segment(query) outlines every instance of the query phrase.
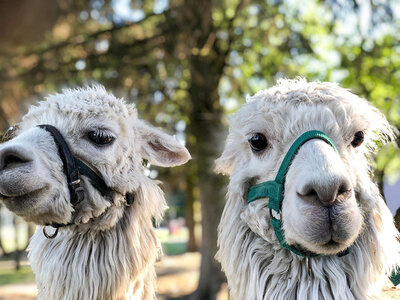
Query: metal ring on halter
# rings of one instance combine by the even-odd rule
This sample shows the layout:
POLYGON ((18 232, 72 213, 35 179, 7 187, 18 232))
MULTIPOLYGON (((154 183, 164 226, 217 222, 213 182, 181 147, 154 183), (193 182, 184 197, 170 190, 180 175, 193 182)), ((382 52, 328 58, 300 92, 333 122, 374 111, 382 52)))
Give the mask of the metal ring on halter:
POLYGON ((281 220, 281 215, 280 211, 278 214, 275 210, 271 208, 269 209, 270 213, 270 217, 271 217, 277 220, 281 220))
POLYGON ((51 239, 53 239, 57 236, 59 228, 57 227, 55 231, 52 235, 48 235, 46 231, 46 227, 43 227, 43 234, 44 234, 46 238, 51 239))

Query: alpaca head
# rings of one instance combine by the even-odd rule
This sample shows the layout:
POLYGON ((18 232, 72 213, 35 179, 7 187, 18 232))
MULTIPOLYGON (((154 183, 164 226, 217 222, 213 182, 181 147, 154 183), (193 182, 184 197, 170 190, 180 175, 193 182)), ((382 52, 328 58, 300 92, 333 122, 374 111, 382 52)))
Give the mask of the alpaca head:
MULTIPOLYGON (((188 151, 170 136, 146 124, 138 119, 135 107, 107 93, 103 87, 99 85, 80 89, 65 90, 60 94, 52 95, 31 109, 24 117, 12 139, 0 145, 0 198, 9 209, 26 220, 41 225, 52 223, 86 223, 93 218, 101 216, 114 202, 113 207, 123 207, 126 203, 125 194, 136 191, 148 181, 143 171, 142 160, 146 159, 156 165, 167 167, 183 164, 190 158, 188 151), (112 192, 107 200, 94 188, 86 177, 82 177, 85 196, 83 201, 73 208, 70 202, 70 196, 62 161, 55 141, 49 132, 37 125, 48 124, 57 128, 65 139, 74 156, 84 162, 103 179, 112 192)), ((121 210, 116 210, 114 219, 106 219, 106 227, 113 226, 118 218, 122 214, 121 210)))
POLYGON ((240 203, 227 203, 231 205, 240 206, 240 219, 254 232, 271 243, 278 243, 269 224, 270 213, 267 207, 268 198, 262 198, 247 204, 247 191, 253 185, 274 179, 286 153, 294 141, 303 133, 312 130, 323 131, 336 145, 338 152, 326 142, 318 139, 311 139, 299 148, 286 174, 281 212, 281 219, 286 243, 304 251, 327 255, 340 253, 354 243, 361 231, 364 223, 364 218, 376 204, 365 200, 364 194, 368 194, 371 184, 369 165, 370 152, 376 148, 376 141, 384 142, 393 135, 390 127, 383 115, 376 109, 349 91, 330 83, 309 83, 304 80, 282 80, 274 87, 256 94, 233 116, 230 123, 231 127, 224 152, 217 162, 217 168, 220 172, 231 175, 229 193, 239 195, 228 200, 240 199, 240 203))

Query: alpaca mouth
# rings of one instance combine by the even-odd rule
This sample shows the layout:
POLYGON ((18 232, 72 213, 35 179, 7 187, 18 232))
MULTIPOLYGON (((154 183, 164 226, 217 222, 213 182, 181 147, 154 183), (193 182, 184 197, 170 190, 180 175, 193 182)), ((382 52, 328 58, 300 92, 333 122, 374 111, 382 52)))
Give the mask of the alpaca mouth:
POLYGON ((322 245, 325 247, 337 247, 342 245, 341 243, 336 241, 333 239, 330 240, 324 244, 322 245))
POLYGON ((44 187, 28 192, 19 194, 11 195, 6 195, 2 193, 0 193, 0 200, 4 200, 8 201, 13 200, 26 200, 26 199, 34 197, 40 194, 46 187, 45 185, 44 187))
POLYGON ((1 193, 0 194, 0 199, 4 200, 9 199, 14 197, 11 196, 7 196, 1 193))

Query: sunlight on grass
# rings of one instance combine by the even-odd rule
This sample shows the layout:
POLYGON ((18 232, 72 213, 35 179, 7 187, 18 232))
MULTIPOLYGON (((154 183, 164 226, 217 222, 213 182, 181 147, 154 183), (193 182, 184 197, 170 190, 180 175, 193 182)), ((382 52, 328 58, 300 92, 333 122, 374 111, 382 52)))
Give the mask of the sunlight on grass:
POLYGON ((24 266, 19 270, 14 270, 16 269, 12 267, 6 268, 0 268, 0 285, 19 283, 29 283, 34 282, 34 275, 30 267, 28 266, 24 266))
POLYGON ((188 231, 186 227, 182 227, 177 230, 171 235, 169 230, 166 228, 160 228, 156 229, 157 235, 161 243, 164 254, 169 255, 173 255, 182 254, 186 252, 187 248, 188 235, 188 231))

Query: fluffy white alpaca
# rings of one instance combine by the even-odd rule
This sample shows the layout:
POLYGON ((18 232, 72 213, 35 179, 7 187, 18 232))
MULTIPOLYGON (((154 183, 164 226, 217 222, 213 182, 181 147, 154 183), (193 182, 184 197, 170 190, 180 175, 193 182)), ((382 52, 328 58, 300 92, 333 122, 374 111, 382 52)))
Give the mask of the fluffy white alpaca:
MULTIPOLYGON (((156 165, 171 167, 185 163, 190 157, 188 151, 170 136, 138 120, 135 107, 107 93, 101 85, 79 89, 64 90, 61 94, 51 95, 37 106, 31 108, 24 117, 14 138, 0 146, 0 197, 9 209, 26 220, 41 225, 56 223, 61 224, 74 223, 61 228, 54 239, 45 238, 40 226, 30 241, 29 259, 36 278, 40 299, 155 299, 155 273, 153 265, 159 252, 159 245, 152 222, 160 219, 166 206, 163 194, 157 183, 145 176, 141 160, 146 159, 156 165), (70 202, 70 193, 59 152, 54 139, 49 132, 36 126, 41 124, 51 124, 59 130, 67 142, 73 154, 85 163, 102 178, 110 190, 110 195, 104 196, 94 187, 86 176, 81 176, 85 197, 74 209, 70 202), (130 205, 132 198, 128 199, 128 193, 134 194, 134 202, 130 205)), ((50 236, 55 230, 47 225, 47 231, 50 236)))
POLYGON ((280 80, 276 86, 251 96, 247 102, 230 120, 230 131, 223 154, 217 161, 217 170, 230 176, 227 201, 218 229, 219 250, 216 256, 227 276, 231 299, 342 299, 370 299, 379 298, 382 287, 395 267, 400 261, 400 244, 392 216, 371 177, 371 155, 376 149, 376 142, 385 143, 394 135, 384 116, 364 100, 332 83, 310 83, 298 78, 298 80, 280 80), (300 147, 287 172, 281 214, 282 226, 286 242, 300 251, 321 255, 317 257, 302 257, 280 246, 271 224, 267 197, 247 203, 247 194, 250 186, 274 179, 288 149, 299 136, 308 130, 319 130, 328 135, 336 145, 338 153, 327 143, 318 139, 310 140, 300 147), (337 254, 352 245, 351 252, 340 258, 337 254))

